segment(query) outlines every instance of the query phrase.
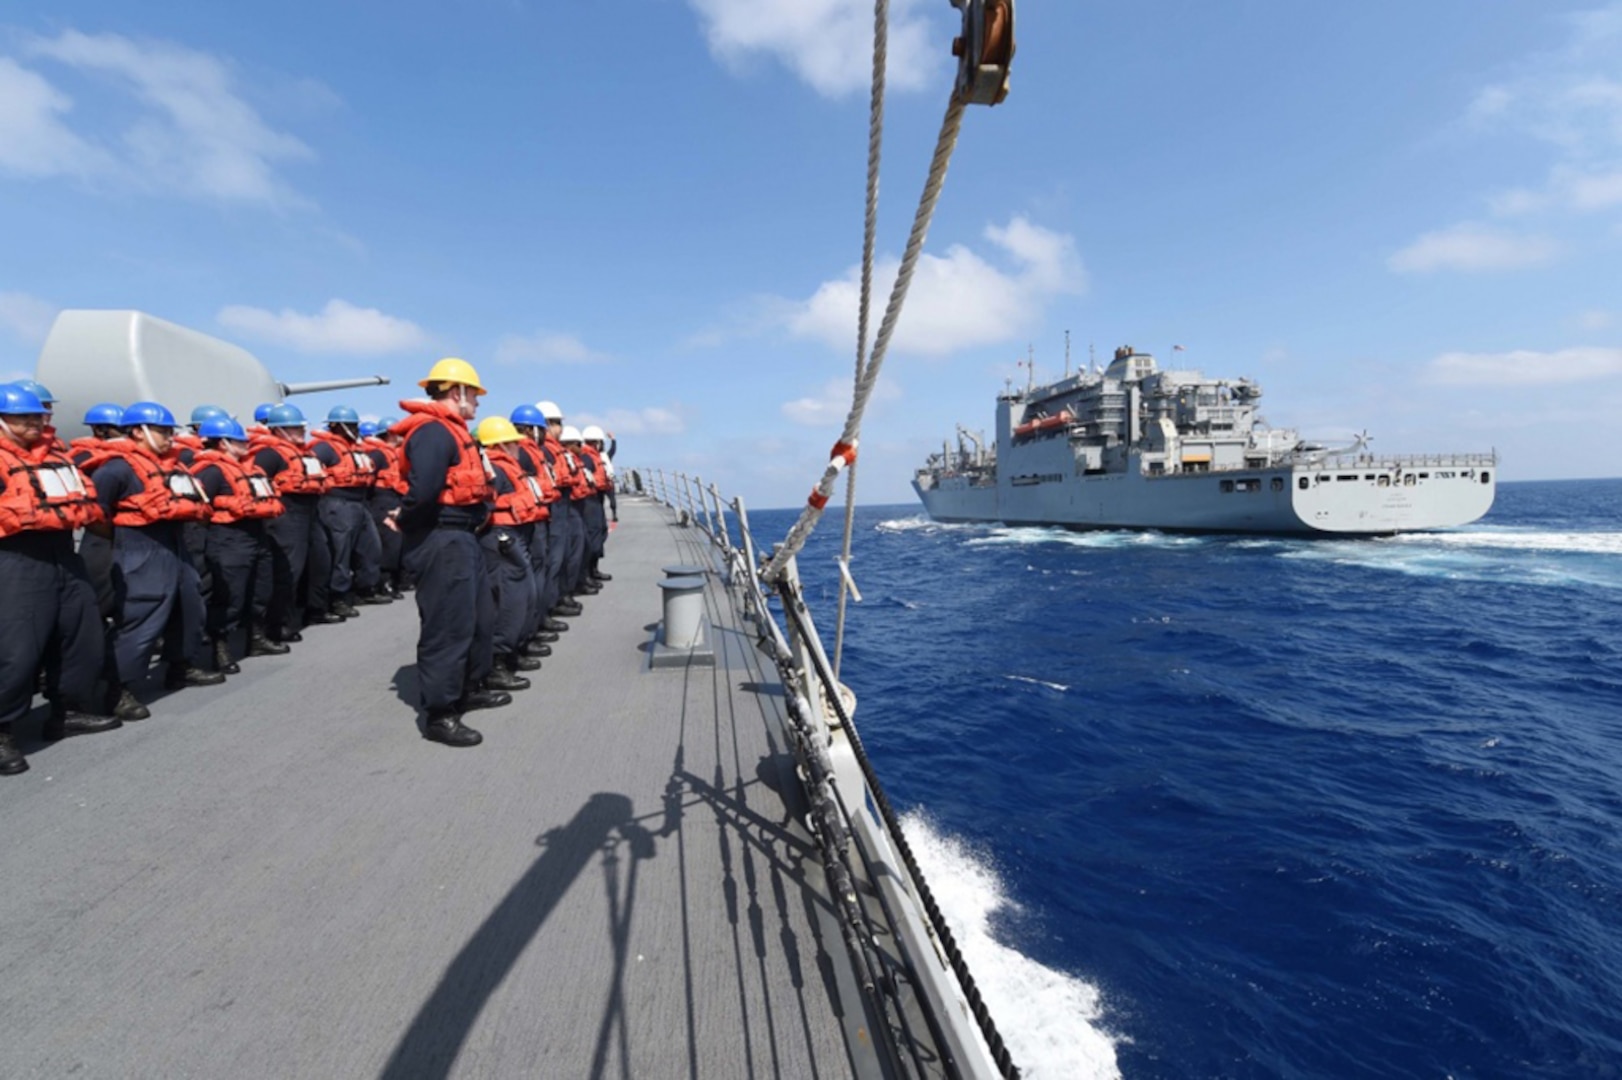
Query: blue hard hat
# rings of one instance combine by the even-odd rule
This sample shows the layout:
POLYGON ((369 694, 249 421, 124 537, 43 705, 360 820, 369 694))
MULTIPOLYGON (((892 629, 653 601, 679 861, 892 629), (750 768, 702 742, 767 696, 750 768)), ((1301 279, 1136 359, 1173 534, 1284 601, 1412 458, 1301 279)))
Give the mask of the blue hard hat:
POLYGON ((360 419, 356 410, 350 406, 340 405, 330 409, 326 421, 329 425, 335 423, 343 423, 358 424, 360 419))
POLYGON ((42 404, 49 406, 55 403, 57 399, 48 388, 36 380, 29 378, 14 380, 11 385, 23 390, 31 392, 39 399, 42 404))
POLYGON ((272 407, 267 413, 263 422, 270 427, 301 427, 306 426, 306 420, 303 413, 297 406, 283 403, 272 407))
POLYGON ((88 426, 121 426, 124 410, 122 406, 112 403, 102 403, 91 406, 86 412, 82 422, 88 426))
POLYGON ((133 403, 125 409, 119 424, 126 428, 146 425, 172 428, 176 426, 175 418, 168 408, 156 402, 142 401, 133 403))
POLYGON ((270 411, 275 407, 274 403, 260 403, 255 409, 253 414, 255 423, 263 424, 270 411))
POLYGON ((377 425, 380 433, 390 429, 400 422, 398 417, 390 416, 379 418, 377 425))
POLYGON ((26 387, 16 384, 0 384, 0 415, 44 415, 47 411, 45 405, 36 393, 26 387))
POLYGON ((515 425, 522 425, 540 427, 545 427, 547 423, 545 415, 534 404, 521 404, 513 409, 509 421, 515 425))
POLYGON ((229 416, 229 412, 220 406, 209 404, 203 404, 194 407, 190 414, 190 425, 199 425, 210 419, 229 416))
POLYGON ((374 421, 361 421, 358 426, 358 432, 361 437, 373 437, 377 435, 380 429, 378 423, 374 421))
POLYGON ((204 439, 226 438, 246 442, 247 436, 240 423, 228 415, 223 415, 222 409, 222 415, 209 417, 200 422, 197 434, 204 439))

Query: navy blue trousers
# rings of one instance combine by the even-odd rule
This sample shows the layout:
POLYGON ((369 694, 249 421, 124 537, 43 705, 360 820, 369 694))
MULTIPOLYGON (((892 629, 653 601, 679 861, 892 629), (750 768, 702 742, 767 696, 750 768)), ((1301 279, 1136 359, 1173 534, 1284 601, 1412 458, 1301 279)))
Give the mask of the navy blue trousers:
POLYGON ((578 591, 584 576, 586 530, 583 501, 571 500, 569 504, 568 523, 569 538, 562 579, 562 593, 571 596, 578 591))
POLYGON ((342 597, 356 590, 366 592, 375 591, 381 576, 381 540, 366 501, 338 495, 328 495, 321 498, 319 512, 331 553, 330 590, 335 596, 342 597))
POLYGON ((493 630, 493 653, 498 656, 513 653, 523 644, 537 600, 528 551, 517 529, 491 528, 480 540, 487 582, 494 597, 496 608, 493 630))
POLYGON ((261 575, 262 586, 254 606, 271 637, 280 637, 299 628, 301 612, 298 589, 308 561, 316 500, 315 496, 283 496, 285 514, 267 521, 266 530, 272 545, 269 575, 261 575))
POLYGON ((417 673, 420 703, 429 711, 455 710, 465 690, 474 688, 492 671, 495 604, 486 574, 479 540, 471 531, 449 528, 437 528, 404 538, 403 567, 416 578, 416 596, 420 625, 417 653, 417 673))
POLYGON ((95 592, 79 556, 74 551, 71 533, 31 534, 0 540, 0 671, 0 726, 25 717, 31 708, 37 672, 46 662, 48 697, 97 712, 92 690, 103 666, 104 638, 95 592))
POLYGON ((569 544, 569 501, 561 498, 550 505, 550 516, 546 524, 546 579, 544 585, 543 602, 548 613, 563 598, 565 591, 564 575, 569 544))
POLYGON ((228 639, 240 628, 254 621, 254 583, 270 571, 273 547, 263 521, 251 520, 225 525, 210 525, 204 552, 212 584, 207 596, 207 630, 212 639, 228 639))
POLYGON ((143 527, 116 527, 114 538, 114 588, 118 608, 112 641, 118 679, 125 686, 139 680, 145 673, 160 635, 165 641, 165 658, 172 663, 200 664, 205 658, 205 613, 198 574, 178 528, 167 523, 143 527))

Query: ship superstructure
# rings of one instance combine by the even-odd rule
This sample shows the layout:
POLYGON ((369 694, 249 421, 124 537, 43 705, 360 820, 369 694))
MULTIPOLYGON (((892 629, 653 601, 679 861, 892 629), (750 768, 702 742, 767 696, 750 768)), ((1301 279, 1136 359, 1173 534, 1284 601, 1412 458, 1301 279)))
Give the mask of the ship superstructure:
POLYGON ((1048 384, 1008 390, 998 397, 994 443, 959 426, 956 445, 947 444, 918 471, 912 483, 930 516, 939 521, 1298 534, 1376 535, 1463 525, 1486 514, 1496 493, 1496 454, 1370 455, 1363 437, 1342 448, 1304 442, 1295 430, 1269 427, 1258 412, 1262 388, 1251 379, 1214 379, 1194 370, 1162 370, 1152 356, 1123 345, 1103 371, 1082 371, 1048 384))

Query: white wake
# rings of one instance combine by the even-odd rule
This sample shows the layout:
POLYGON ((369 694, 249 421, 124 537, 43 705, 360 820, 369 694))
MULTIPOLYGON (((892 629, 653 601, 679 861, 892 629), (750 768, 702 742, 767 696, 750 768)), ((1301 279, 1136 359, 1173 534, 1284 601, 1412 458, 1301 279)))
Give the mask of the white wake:
POLYGON ((924 812, 912 811, 903 816, 901 826, 1016 1065, 1028 1080, 1117 1080, 1120 1076, 1114 1042, 1101 1028, 1102 1008, 1099 990, 1080 979, 1051 969, 994 940, 990 927, 994 912, 1012 905, 993 867, 961 842, 938 831, 924 812))

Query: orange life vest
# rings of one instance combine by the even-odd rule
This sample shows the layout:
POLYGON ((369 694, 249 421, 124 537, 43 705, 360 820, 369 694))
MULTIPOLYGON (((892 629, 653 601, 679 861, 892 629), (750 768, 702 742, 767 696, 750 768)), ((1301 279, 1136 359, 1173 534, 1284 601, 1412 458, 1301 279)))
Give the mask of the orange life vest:
POLYGON ((128 463, 142 487, 141 491, 122 499, 115 508, 112 523, 117 526, 138 528, 171 521, 206 521, 211 513, 209 505, 199 486, 174 452, 160 459, 146 446, 133 440, 118 440, 109 444, 104 453, 92 457, 83 468, 90 474, 112 458, 121 458, 128 463))
POLYGON ((591 480, 595 491, 599 493, 606 492, 610 487, 602 453, 588 444, 583 446, 581 452, 591 471, 591 480))
POLYGON ((71 455, 76 463, 82 467, 85 462, 128 440, 121 437, 110 440, 106 440, 93 436, 84 436, 71 441, 70 448, 71 455))
POLYGON ((0 494, 0 537, 9 537, 32 531, 71 531, 104 519, 94 487, 69 458, 48 440, 42 439, 30 450, 8 440, 0 440, 0 468, 5 485, 0 494))
POLYGON ((537 479, 525 473, 521 464, 515 456, 498 448, 487 451, 493 467, 500 470, 514 487, 513 493, 496 494, 491 518, 492 524, 514 526, 529 524, 548 519, 550 512, 544 504, 543 491, 537 479))
POLYGON ((201 452, 205 446, 203 440, 198 436, 190 432, 177 430, 173 436, 173 443, 178 448, 191 451, 194 455, 201 452))
POLYGON ((377 470, 377 487, 390 490, 402 495, 407 491, 402 477, 400 448, 380 438, 369 437, 362 441, 366 449, 383 453, 387 463, 377 470))
POLYGON ((270 449, 281 457, 286 466, 272 477, 277 493, 281 495, 318 495, 328 487, 326 471, 320 462, 308 448, 269 431, 266 435, 250 435, 250 450, 255 453, 263 449, 270 449))
POLYGON ((327 468, 328 488, 371 488, 377 483, 377 472, 375 462, 358 442, 352 442, 330 431, 322 431, 312 434, 312 440, 324 443, 332 448, 338 458, 338 463, 327 468))
POLYGON ((572 499, 583 498, 585 493, 582 487, 584 480, 580 463, 574 455, 563 447, 562 443, 552 436, 549 431, 543 448, 550 453, 552 465, 558 488, 572 499))
MULTIPOLYGON (((420 427, 436 422, 441 424, 454 436, 460 459, 449 468, 438 498, 439 505, 449 506, 470 506, 492 501, 495 494, 491 482, 492 466, 468 430, 465 422, 453 406, 443 402, 400 401, 400 406, 408 415, 389 430, 404 440, 420 427)), ((408 491, 411 477, 410 459, 403 440, 400 457, 402 479, 408 491)))
POLYGON ((268 519, 282 514, 285 508, 270 478, 249 457, 239 460, 217 449, 204 449, 196 454, 191 468, 194 476, 210 465, 220 468, 227 489, 212 500, 211 524, 226 525, 246 520, 268 519))
POLYGON ((525 437, 523 443, 538 467, 534 478, 541 487, 544 503, 550 504, 558 500, 561 495, 553 467, 546 457, 543 448, 536 440, 525 437))

